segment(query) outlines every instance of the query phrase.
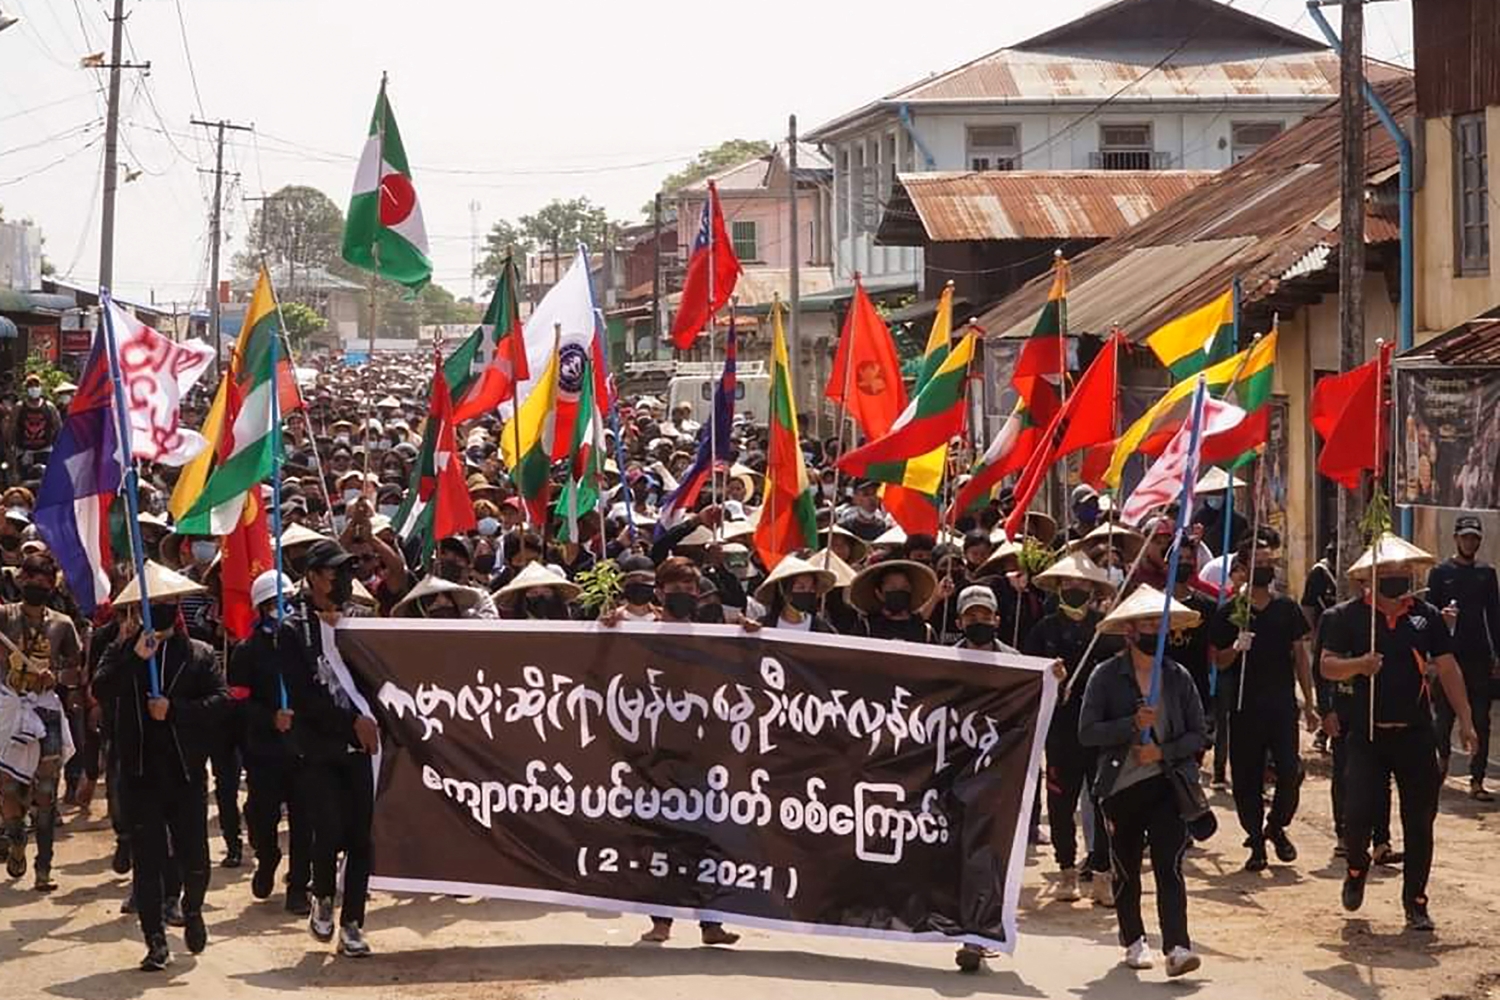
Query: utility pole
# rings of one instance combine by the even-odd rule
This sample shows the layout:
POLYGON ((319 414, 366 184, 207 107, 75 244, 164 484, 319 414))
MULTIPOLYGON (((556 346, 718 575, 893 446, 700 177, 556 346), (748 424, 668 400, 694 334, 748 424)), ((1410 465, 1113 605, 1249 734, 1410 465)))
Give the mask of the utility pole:
POLYGON ((652 291, 652 361, 658 356, 662 334, 661 324, 662 232, 662 195, 659 190, 654 196, 653 209, 653 268, 652 291))
MULTIPOLYGON (((1341 198, 1339 284, 1340 306, 1340 370, 1347 372, 1363 364, 1365 353, 1365 330, 1362 287, 1365 275, 1366 167, 1366 106, 1364 92, 1363 58, 1364 0, 1342 0, 1340 101, 1341 117, 1341 198)), ((1339 570, 1345 569, 1357 559, 1365 546, 1359 527, 1364 507, 1363 498, 1346 490, 1338 490, 1339 570)))
POLYGON ((216 129, 216 165, 213 173, 215 180, 211 222, 210 247, 211 264, 209 311, 210 315, 210 341, 214 351, 214 369, 216 382, 222 370, 222 343, 220 319, 220 266, 222 235, 222 185, 224 174, 223 160, 226 131, 252 132, 252 127, 232 124, 222 119, 216 122, 192 119, 190 124, 216 129))
MULTIPOLYGON (((800 377, 802 366, 800 334, 800 239, 798 173, 798 135, 796 114, 790 114, 788 121, 788 150, 787 165, 789 201, 789 223, 791 232, 789 281, 790 319, 788 353, 791 370, 789 374, 792 385, 796 387, 796 397, 811 402, 812 393, 804 393, 800 377)), ((795 423, 797 415, 791 414, 795 423)))
POLYGON ((477 200, 471 200, 468 206, 471 218, 471 269, 470 273, 471 293, 470 300, 478 304, 478 275, 479 249, 479 214, 483 205, 477 200))
POLYGON ((125 17, 123 0, 113 0, 111 57, 106 67, 85 61, 86 68, 107 68, 110 72, 106 121, 99 282, 101 289, 111 289, 113 282, 113 255, 116 197, 118 182, 118 132, 121 78, 121 69, 137 69, 149 71, 151 63, 122 63, 123 30, 125 17))

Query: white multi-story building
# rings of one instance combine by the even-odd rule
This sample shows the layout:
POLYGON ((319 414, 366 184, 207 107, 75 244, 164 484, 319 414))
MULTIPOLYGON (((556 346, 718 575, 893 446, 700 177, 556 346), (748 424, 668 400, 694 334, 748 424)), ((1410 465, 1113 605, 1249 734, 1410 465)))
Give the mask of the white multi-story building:
MULTIPOLYGON (((859 271, 871 279, 922 281, 921 249, 878 245, 874 238, 898 172, 1004 170, 1218 170, 1237 162, 1338 95, 1339 59, 1323 43, 1214 0, 1116 0, 1072 22, 931 77, 855 109, 815 129, 807 138, 821 146, 834 168, 833 220, 834 266, 841 281, 859 271)), ((1372 61, 1368 75, 1374 81, 1402 71, 1372 61)))

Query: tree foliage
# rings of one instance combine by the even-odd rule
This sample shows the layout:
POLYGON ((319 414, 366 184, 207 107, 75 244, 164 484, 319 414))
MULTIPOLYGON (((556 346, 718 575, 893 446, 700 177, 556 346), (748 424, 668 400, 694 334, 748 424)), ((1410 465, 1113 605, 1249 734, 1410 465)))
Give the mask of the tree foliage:
POLYGON ((328 320, 310 306, 295 300, 281 304, 281 315, 287 335, 294 347, 303 348, 311 338, 324 331, 328 325, 328 320))
POLYGON ((521 216, 513 222, 506 220, 497 221, 486 238, 485 255, 475 271, 479 276, 492 280, 500 274, 506 254, 515 249, 518 267, 524 267, 525 255, 532 253, 552 253, 554 246, 559 255, 565 259, 571 256, 580 242, 594 248, 601 247, 607 228, 620 225, 610 222, 606 209, 585 196, 569 199, 556 199, 535 212, 521 216))
MULTIPOLYGON (((671 174, 661 182, 659 190, 665 197, 706 177, 754 158, 767 156, 774 150, 774 144, 764 140, 730 139, 702 152, 682 169, 671 174)), ((654 209, 654 202, 647 202, 642 209, 642 214, 649 219, 654 209)))
MULTIPOLYGON (((246 241, 247 250, 234 258, 235 267, 246 275, 258 271, 262 258, 275 270, 287 268, 294 274, 317 266, 348 277, 351 271, 342 263, 341 254, 344 219, 342 211, 328 196, 315 188, 301 185, 288 185, 268 197, 253 214, 246 241)), ((286 289, 286 294, 295 295, 293 289, 286 289)))

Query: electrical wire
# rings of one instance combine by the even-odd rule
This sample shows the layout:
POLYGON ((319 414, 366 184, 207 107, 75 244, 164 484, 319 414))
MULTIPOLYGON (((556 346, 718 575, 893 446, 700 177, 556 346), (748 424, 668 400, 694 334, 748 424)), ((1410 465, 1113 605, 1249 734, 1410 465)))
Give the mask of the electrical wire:
POLYGON ((207 119, 205 112, 188 37, 183 8, 181 0, 175 0, 175 5, 181 42, 186 60, 195 101, 200 118, 207 119))

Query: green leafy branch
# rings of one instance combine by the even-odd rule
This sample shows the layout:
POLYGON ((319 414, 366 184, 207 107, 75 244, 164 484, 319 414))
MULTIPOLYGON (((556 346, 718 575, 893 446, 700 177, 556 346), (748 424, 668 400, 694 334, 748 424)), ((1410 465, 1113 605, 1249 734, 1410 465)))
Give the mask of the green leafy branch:
POLYGON ((574 580, 581 588, 579 601, 583 608, 592 613, 615 603, 623 590, 623 575, 615 562, 607 560, 595 564, 593 568, 580 572, 574 580))
POLYGON ((1027 535, 1023 542, 1021 551, 1018 556, 1019 568, 1029 576, 1033 577, 1050 567, 1056 559, 1056 553, 1051 549, 1033 537, 1027 535))
POLYGON ((1373 544, 1375 540, 1391 530, 1393 524, 1390 504, 1381 482, 1377 480, 1372 494, 1358 526, 1367 544, 1373 544))

